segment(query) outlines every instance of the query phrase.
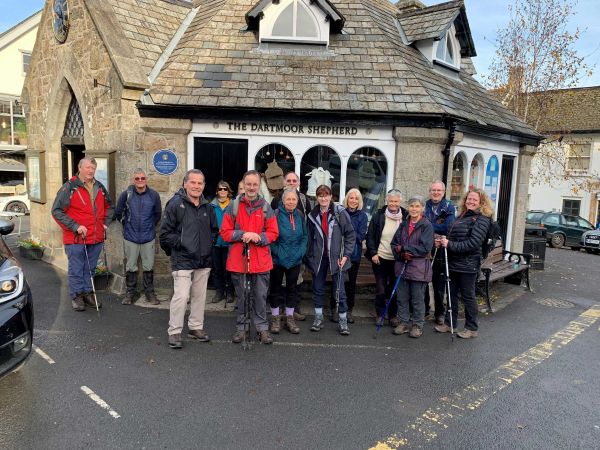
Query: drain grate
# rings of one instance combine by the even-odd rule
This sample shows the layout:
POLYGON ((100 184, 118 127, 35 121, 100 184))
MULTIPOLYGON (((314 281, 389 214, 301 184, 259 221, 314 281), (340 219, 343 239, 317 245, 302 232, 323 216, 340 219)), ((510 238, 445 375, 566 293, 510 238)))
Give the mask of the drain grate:
POLYGON ((551 307, 558 308, 566 309, 574 307, 575 305, 569 301, 549 298, 545 298, 543 299, 536 299, 535 302, 542 305, 551 307))

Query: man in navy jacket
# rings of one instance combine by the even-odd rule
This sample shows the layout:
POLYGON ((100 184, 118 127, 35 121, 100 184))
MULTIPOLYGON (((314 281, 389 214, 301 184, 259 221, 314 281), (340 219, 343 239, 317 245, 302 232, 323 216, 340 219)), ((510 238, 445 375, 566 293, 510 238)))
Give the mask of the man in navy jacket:
MULTIPOLYGON (((449 230, 456 217, 456 208, 445 197, 446 186, 442 181, 438 180, 432 183, 429 191, 430 199, 426 202, 425 213, 425 217, 433 224, 434 235, 448 235, 449 230)), ((443 252, 440 248, 436 253, 436 257, 433 263, 433 269, 432 284, 434 292, 434 309, 435 319, 437 324, 443 324, 445 312, 444 307, 445 277, 445 265, 443 252)), ((430 312, 430 304, 429 289, 425 289, 425 316, 428 316, 430 312)), ((436 250, 433 247, 432 254, 436 250)))
POLYGON ((162 213, 159 194, 147 186, 147 176, 143 169, 137 168, 133 172, 132 183, 119 197, 114 215, 121 223, 123 227, 125 258, 126 256, 126 294, 121 304, 131 304, 135 302, 138 266, 138 258, 142 257, 143 279, 146 301, 152 304, 159 304, 154 289, 154 281, 153 272, 155 249, 155 228, 159 221, 162 213))

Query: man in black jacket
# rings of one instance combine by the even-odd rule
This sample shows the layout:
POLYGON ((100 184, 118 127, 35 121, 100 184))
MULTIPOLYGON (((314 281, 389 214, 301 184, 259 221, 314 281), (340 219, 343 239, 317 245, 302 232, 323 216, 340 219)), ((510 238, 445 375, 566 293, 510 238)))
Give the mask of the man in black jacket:
POLYGON ((160 230, 160 246, 171 258, 171 264, 174 281, 174 293, 170 303, 169 338, 169 346, 174 349, 182 349, 182 340, 181 336, 187 304, 190 299, 190 314, 188 320, 188 336, 206 343, 210 340, 204 329, 204 313, 208 279, 212 265, 211 252, 219 232, 216 216, 213 209, 202 194, 205 184, 205 179, 201 170, 191 169, 186 174, 183 181, 183 186, 167 203, 160 230))

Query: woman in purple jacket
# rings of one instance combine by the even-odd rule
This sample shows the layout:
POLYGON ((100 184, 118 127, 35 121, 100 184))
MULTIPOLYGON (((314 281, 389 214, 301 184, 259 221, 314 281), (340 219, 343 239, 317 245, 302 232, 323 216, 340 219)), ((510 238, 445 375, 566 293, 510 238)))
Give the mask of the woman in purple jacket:
POLYGON ((425 290, 432 277, 431 256, 430 251, 433 245, 433 228, 428 219, 424 217, 425 200, 420 196, 412 196, 408 202, 408 209, 409 215, 408 220, 403 221, 392 239, 391 247, 396 259, 396 274, 403 274, 397 290, 398 312, 399 325, 394 329, 393 333, 399 335, 407 333, 413 338, 418 338, 423 334, 424 316, 424 300, 425 290), (410 326, 410 312, 412 308, 412 326, 410 326))

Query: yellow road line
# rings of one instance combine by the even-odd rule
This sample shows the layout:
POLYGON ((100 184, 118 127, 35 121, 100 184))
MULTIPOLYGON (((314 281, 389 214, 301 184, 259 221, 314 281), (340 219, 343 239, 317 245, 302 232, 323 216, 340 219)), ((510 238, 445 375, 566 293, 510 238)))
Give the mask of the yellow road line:
POLYGON ((594 305, 572 321, 564 328, 553 335, 547 340, 536 345, 487 374, 483 378, 459 392, 440 398, 436 406, 427 410, 406 427, 403 433, 395 434, 376 444, 369 450, 389 450, 429 442, 436 438, 438 434, 449 427, 451 422, 480 407, 490 398, 551 356, 558 350, 567 345, 597 321, 600 317, 600 305, 594 305))

